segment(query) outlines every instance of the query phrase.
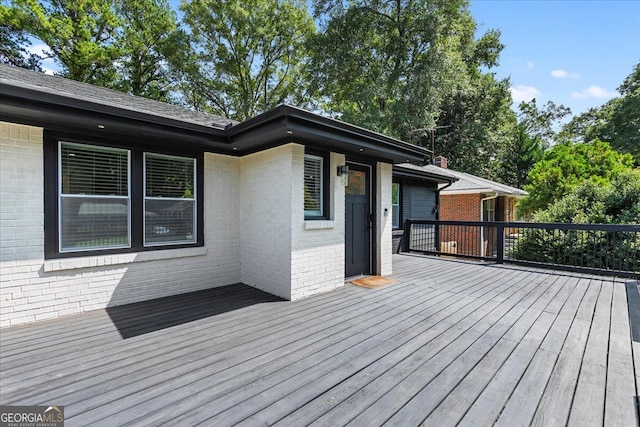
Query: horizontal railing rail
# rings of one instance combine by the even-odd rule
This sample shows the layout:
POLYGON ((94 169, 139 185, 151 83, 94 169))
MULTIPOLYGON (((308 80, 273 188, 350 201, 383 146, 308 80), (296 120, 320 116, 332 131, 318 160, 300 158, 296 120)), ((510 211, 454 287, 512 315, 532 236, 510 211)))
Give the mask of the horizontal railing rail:
POLYGON ((640 226, 632 225, 501 222, 453 221, 410 219, 404 223, 403 251, 447 256, 479 259, 503 263, 512 263, 573 271, 588 272, 625 277, 640 278, 640 226))

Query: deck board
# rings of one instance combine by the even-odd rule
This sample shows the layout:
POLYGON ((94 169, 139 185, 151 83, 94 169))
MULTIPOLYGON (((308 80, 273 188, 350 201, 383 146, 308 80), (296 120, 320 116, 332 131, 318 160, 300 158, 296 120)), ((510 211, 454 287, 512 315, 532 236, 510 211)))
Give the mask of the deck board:
POLYGON ((395 255, 393 285, 371 290, 349 285, 333 291, 291 303, 240 284, 0 330, 0 404, 29 405, 65 405, 66 425, 276 425, 280 426, 397 425, 567 425, 634 425, 637 421, 638 342, 633 343, 626 297, 627 280, 410 255, 395 255))

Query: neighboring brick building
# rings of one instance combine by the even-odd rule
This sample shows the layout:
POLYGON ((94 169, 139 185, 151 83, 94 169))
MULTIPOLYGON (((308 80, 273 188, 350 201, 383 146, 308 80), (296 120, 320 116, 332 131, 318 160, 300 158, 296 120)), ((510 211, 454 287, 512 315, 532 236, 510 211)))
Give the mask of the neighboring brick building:
POLYGON ((391 273, 392 204, 392 163, 424 160, 427 150, 377 133, 285 105, 241 123, 41 73, 0 65, 0 309, 1 327, 241 282, 287 299, 294 299, 344 286, 346 275, 391 273), (349 254, 359 255, 356 263, 349 254))
MULTIPOLYGON (((469 174, 448 169, 446 159, 440 157, 436 163, 458 178, 456 182, 440 191, 440 220, 463 221, 497 221, 512 222, 516 221, 516 204, 519 199, 526 197, 528 193, 523 190, 469 174)), ((441 231, 441 242, 454 242, 458 252, 476 256, 482 256, 493 252, 495 237, 494 229, 477 227, 469 228, 461 235, 460 228, 444 227, 441 231)), ((447 246, 455 245, 452 243, 447 246)))
MULTIPOLYGON (((394 208, 394 238, 396 242, 395 250, 403 234, 402 228, 406 219, 412 219, 454 221, 505 221, 512 222, 516 220, 516 201, 528 195, 525 191, 469 174, 448 169, 446 158, 439 156, 434 161, 435 165, 418 166, 401 164, 394 166, 394 185, 398 185, 398 191, 394 192, 397 204, 394 208)), ((432 224, 413 225, 421 230, 412 233, 411 247, 427 251, 453 252, 476 256, 483 256, 492 252, 495 246, 495 228, 474 226, 465 227, 441 225, 437 231, 432 224)))

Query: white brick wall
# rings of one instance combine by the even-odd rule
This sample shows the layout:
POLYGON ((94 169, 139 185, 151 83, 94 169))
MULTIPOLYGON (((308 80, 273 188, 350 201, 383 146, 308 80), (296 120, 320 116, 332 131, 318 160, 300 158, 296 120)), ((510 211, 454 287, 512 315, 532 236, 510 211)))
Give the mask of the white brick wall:
POLYGON ((38 128, 0 122, 0 327, 8 326, 101 308, 240 282, 239 199, 240 187, 239 158, 205 153, 205 247, 94 257, 83 257, 44 261, 43 249, 43 189, 42 130, 38 128))
POLYGON ((291 238, 292 192, 294 176, 292 158, 294 153, 303 147, 293 144, 286 145, 241 157, 241 194, 240 198, 241 250, 241 281, 246 284, 287 299, 291 299, 291 238))
POLYGON ((377 165, 377 183, 376 187, 378 204, 377 209, 378 236, 377 253, 377 273, 381 275, 388 275, 392 273, 392 222, 391 207, 392 165, 387 163, 379 163, 377 165))
POLYGON ((330 221, 304 221, 303 165, 304 153, 303 147, 299 147, 293 158, 296 179, 292 195, 293 204, 292 231, 292 299, 296 299, 310 295, 331 290, 344 285, 345 263, 345 248, 344 244, 345 232, 345 212, 344 179, 335 174, 337 166, 346 163, 343 155, 331 153, 330 158, 329 176, 330 186, 330 221))
MULTIPOLYGON (((333 173, 346 160, 342 154, 330 154, 330 219, 320 221, 305 221, 303 202, 304 146, 292 143, 240 158, 215 154, 205 154, 204 189, 205 247, 152 251, 140 253, 44 260, 43 247, 44 214, 43 209, 43 131, 39 128, 0 122, 0 327, 18 324, 96 309, 241 282, 288 299, 297 299, 344 285, 344 180, 333 173)), ((391 164, 377 164, 378 235, 376 271, 380 274, 391 273, 391 164)))
POLYGON ((2 142, 0 146, 0 219, 0 261, 18 261, 41 258, 43 243, 43 183, 42 170, 43 166, 42 129, 38 128, 0 122, 0 138, 2 142))

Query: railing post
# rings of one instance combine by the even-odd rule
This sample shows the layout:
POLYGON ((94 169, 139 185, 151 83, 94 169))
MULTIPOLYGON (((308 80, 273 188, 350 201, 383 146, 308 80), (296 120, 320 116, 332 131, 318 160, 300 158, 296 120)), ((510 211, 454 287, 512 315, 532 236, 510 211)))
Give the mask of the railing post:
POLYGON ((504 223, 496 222, 497 240, 497 264, 504 264, 504 252, 505 234, 505 230, 504 223))
POLYGON ((403 252, 409 252, 410 250, 411 227, 411 221, 412 220, 409 219, 405 220, 403 238, 403 252))

